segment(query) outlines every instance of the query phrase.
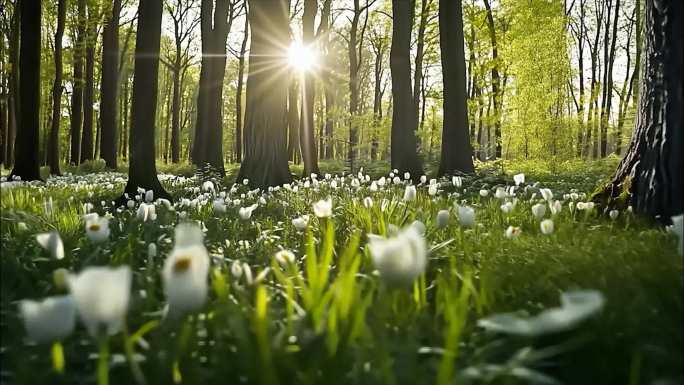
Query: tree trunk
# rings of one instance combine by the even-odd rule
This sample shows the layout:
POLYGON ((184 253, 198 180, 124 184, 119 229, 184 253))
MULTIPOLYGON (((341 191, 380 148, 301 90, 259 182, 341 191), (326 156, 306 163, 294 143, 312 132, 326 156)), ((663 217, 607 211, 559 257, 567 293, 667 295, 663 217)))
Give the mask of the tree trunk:
MULTIPOLYGON (((427 27, 428 7, 432 1, 425 0, 421 0, 420 20, 418 30, 416 45, 416 49, 413 90, 414 107, 416 111, 416 119, 418 119, 420 108, 421 95, 423 75, 423 64, 425 44, 425 32, 427 27)), ((420 136, 418 139, 418 146, 420 149, 420 136)))
POLYGON ((10 176, 19 176, 23 181, 40 180, 39 145, 40 93, 41 95, 40 81, 41 17, 41 1, 20 1, 20 32, 21 42, 19 50, 19 101, 20 125, 21 129, 17 131, 14 156, 15 164, 10 176))
POLYGON ((180 118, 181 96, 181 86, 180 82, 181 70, 181 62, 182 58, 181 53, 181 43, 177 38, 176 43, 176 50, 173 74, 173 88, 172 105, 171 150, 171 160, 174 164, 180 162, 180 118))
POLYGON ((289 78, 288 96, 287 98, 288 108, 287 112, 288 116, 288 145, 287 149, 288 153, 288 160, 298 164, 300 155, 299 126, 300 121, 299 116, 299 86, 294 75, 290 73, 289 78))
POLYGON ((668 224, 671 216, 682 214, 684 210, 684 179, 681 171, 684 167, 684 109, 684 76, 681 70, 684 66, 684 3, 677 0, 646 0, 645 9, 644 64, 636 126, 629 147, 612 180, 601 193, 595 195, 594 200, 608 206, 619 204, 624 192, 630 192, 629 200, 635 212, 647 215, 668 224))
POLYGON ((238 67, 238 74, 236 96, 236 104, 235 108, 236 116, 235 141, 235 154, 234 161, 239 164, 242 160, 242 153, 243 141, 242 137, 243 117, 243 105, 242 100, 244 80, 245 58, 247 45, 249 37, 249 21, 248 17, 245 17, 244 32, 240 52, 238 67))
MULTIPOLYGON (((313 173, 318 174, 320 173, 318 165, 314 129, 315 77, 311 71, 307 71, 301 77, 303 83, 300 88, 303 92, 300 120, 301 118, 300 128, 301 148, 304 167, 303 170, 303 176, 308 176, 313 173)), ((302 21, 302 28, 303 44, 310 49, 315 44, 314 27, 317 10, 317 0, 304 0, 304 11, 302 21)))
POLYGON ((100 107, 101 127, 100 154, 105 163, 107 168, 115 170, 117 167, 117 130, 118 124, 117 119, 118 115, 117 106, 119 79, 119 21, 121 9, 121 0, 113 0, 110 18, 105 23, 103 34, 102 68, 101 91, 101 103, 100 107))
POLYGON ((57 29, 55 33, 55 46, 54 50, 55 72, 55 77, 52 92, 53 99, 50 138, 48 148, 48 161, 50 168, 50 174, 55 175, 61 175, 59 161, 60 163, 59 148, 60 146, 59 135, 61 112, 62 80, 62 39, 65 27, 66 11, 66 0, 59 0, 57 14, 57 29))
POLYGON ((81 139, 81 148, 80 163, 93 159, 94 146, 93 143, 93 125, 94 111, 93 107, 94 99, 94 73, 95 47, 97 40, 97 30, 96 26, 97 12, 95 5, 89 5, 88 8, 87 34, 85 40, 85 87, 83 97, 83 129, 81 139))
MULTIPOLYGON (((616 0, 613 18, 613 27, 610 42, 610 47, 608 50, 607 62, 605 66, 605 82, 603 86, 604 91, 603 106, 601 112, 601 132, 600 153, 601 157, 605 157, 607 154, 608 138, 608 129, 610 113, 612 104, 613 84, 613 77, 612 72, 615 59, 615 48, 616 44, 619 14, 620 4, 620 0, 616 0)), ((606 38, 608 34, 608 25, 606 25, 606 38)), ((608 22, 610 22, 610 10, 608 16, 608 22)), ((608 47, 608 42, 606 42, 606 47, 608 47)))
POLYGON ((417 128, 417 116, 410 82, 406 81, 411 78, 410 46, 412 23, 412 2, 401 0, 392 0, 392 7, 393 14, 392 39, 390 54, 390 64, 392 83, 393 110, 391 136, 391 167, 402 172, 409 172, 414 179, 420 177, 423 173, 421 160, 417 153, 417 145, 415 132, 417 128))
MULTIPOLYGON (((155 199, 162 198, 171 199, 170 195, 165 191, 158 179, 155 161, 155 118, 157 105, 159 57, 160 48, 162 13, 162 0, 140 0, 138 10, 138 27, 136 37, 136 41, 131 120, 130 132, 129 177, 124 193, 128 193, 131 197, 137 194, 138 187, 153 191, 155 199)), ((118 202, 120 204, 126 202, 123 195, 118 202)))
POLYGON ((287 85, 286 72, 282 71, 283 55, 282 50, 289 45, 289 25, 288 10, 284 2, 271 1, 249 0, 249 15, 251 31, 251 38, 248 76, 246 88, 245 135, 245 157, 241 165, 237 180, 248 179, 250 186, 263 188, 280 185, 290 182, 292 178, 289 169, 287 159, 287 134, 285 130, 287 126, 287 85))
POLYGON ((495 151, 495 157, 498 159, 502 157, 501 122, 501 81, 498 69, 498 49, 496 37, 494 21, 492 11, 489 0, 483 0, 487 11, 487 21, 491 44, 492 46, 492 65, 491 72, 493 100, 495 137, 496 144, 495 151))
POLYGON ((78 0, 78 13, 76 39, 73 50, 73 86, 71 102, 70 133, 71 138, 70 159, 71 164, 76 165, 80 163, 81 143, 81 130, 83 122, 83 89, 84 85, 83 72, 83 61, 85 48, 86 30, 86 0, 78 0))
POLYGON ((234 4, 228 0, 202 0, 201 11, 202 58, 198 96, 198 102, 197 121, 195 129, 195 137, 192 152, 192 161, 196 166, 201 167, 208 165, 221 176, 225 175, 223 159, 223 82, 225 73, 226 57, 226 42, 234 16, 234 4))
POLYGON ((441 160, 438 174, 442 176, 460 172, 470 173, 474 172, 471 147, 468 132, 468 120, 465 85, 465 56, 463 44, 464 39, 463 30, 462 6, 460 1, 440 0, 439 11, 440 43, 444 90, 444 114, 441 155, 441 160))

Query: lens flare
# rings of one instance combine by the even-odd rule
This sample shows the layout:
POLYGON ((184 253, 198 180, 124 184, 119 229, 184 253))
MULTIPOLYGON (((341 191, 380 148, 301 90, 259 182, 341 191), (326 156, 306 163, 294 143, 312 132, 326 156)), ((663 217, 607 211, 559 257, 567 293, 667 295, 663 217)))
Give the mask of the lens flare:
POLYGON ((311 71, 315 69, 317 65, 317 56, 313 49, 303 45, 299 42, 293 42, 288 49, 288 63, 290 67, 303 72, 311 71))

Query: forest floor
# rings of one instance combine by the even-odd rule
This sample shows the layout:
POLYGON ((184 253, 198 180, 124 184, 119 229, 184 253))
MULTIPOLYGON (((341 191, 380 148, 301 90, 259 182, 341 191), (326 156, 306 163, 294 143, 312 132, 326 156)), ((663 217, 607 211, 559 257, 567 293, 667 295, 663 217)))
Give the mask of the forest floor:
MULTIPOLYGON (((157 202, 150 213, 143 194, 126 209, 110 206, 123 190, 126 174, 97 172, 97 166, 39 184, 5 183, 0 190, 1 207, 0 383, 15 384, 102 383, 107 365, 111 384, 151 383, 374 384, 532 383, 597 384, 675 384, 683 381, 683 267, 676 234, 636 216, 626 209, 607 215, 585 203, 593 190, 615 169, 615 159, 601 162, 511 163, 479 165, 479 174, 458 180, 442 179, 431 189, 429 180, 418 185, 414 200, 401 174, 397 185, 388 176, 383 187, 377 181, 388 165, 381 163, 365 167, 369 175, 338 177, 342 164, 322 164, 323 171, 334 175, 314 182, 302 180, 273 192, 251 192, 240 183, 232 186, 216 180, 211 187, 190 177, 191 169, 160 165, 162 183, 175 198, 175 203, 157 202), (132 272, 130 298, 123 329, 107 339, 93 339, 81 323, 59 343, 30 343, 19 310, 19 301, 67 293, 60 267, 74 273, 99 265, 129 265, 132 272), (174 250, 176 224, 190 220, 201 221, 210 262, 208 299, 200 311, 179 319, 165 315, 164 261, 174 250), (428 243, 427 269, 413 283, 397 284, 384 269, 377 273, 368 234, 401 237, 391 225, 414 228, 428 243), (102 241, 86 234, 83 217, 86 210, 108 216, 109 233, 102 241), (41 247, 36 234, 58 231, 65 252, 60 260, 56 239, 41 247), (332 216, 325 218, 325 208, 311 206, 331 196, 332 216), (291 221, 308 214, 307 230, 299 231, 291 221), (523 172, 526 179, 513 190, 513 175, 523 172), (280 252, 282 248, 295 253, 291 262, 280 252), (252 216, 240 213, 240 208, 253 208, 252 216), (110 355, 100 355, 106 345, 110 355)), ((403 255, 408 246, 386 252, 403 255)))

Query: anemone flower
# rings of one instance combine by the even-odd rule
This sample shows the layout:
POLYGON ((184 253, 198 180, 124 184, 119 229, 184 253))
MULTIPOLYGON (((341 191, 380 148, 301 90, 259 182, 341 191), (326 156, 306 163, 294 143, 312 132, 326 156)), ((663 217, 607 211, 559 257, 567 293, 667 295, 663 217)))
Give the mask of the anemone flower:
POLYGON ((385 238, 371 234, 368 235, 369 240, 368 247, 373 260, 374 265, 380 273, 381 278, 391 285, 404 286, 411 284, 418 276, 424 272, 427 262, 427 248, 425 239, 416 226, 410 225, 391 238, 385 238))
POLYGON ((73 298, 69 295, 48 297, 41 301, 23 300, 19 302, 19 309, 29 339, 37 343, 43 343, 56 341, 64 339, 72 333, 74 329, 76 316, 76 307, 73 298))
POLYGON ((36 239, 42 248, 48 251, 51 256, 55 259, 60 260, 64 258, 64 248, 63 243, 60 236, 58 232, 54 231, 47 233, 41 233, 36 235, 36 239))

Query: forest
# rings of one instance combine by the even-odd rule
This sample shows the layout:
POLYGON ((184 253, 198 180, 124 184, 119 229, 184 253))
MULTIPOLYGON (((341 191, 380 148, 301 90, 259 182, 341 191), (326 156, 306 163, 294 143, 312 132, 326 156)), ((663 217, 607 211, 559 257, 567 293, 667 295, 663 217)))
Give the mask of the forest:
POLYGON ((684 93, 684 2, 677 0, 0 0, 0 347, 0 382, 11 384, 171 383, 338 384, 675 384, 684 381, 683 329, 684 93))

